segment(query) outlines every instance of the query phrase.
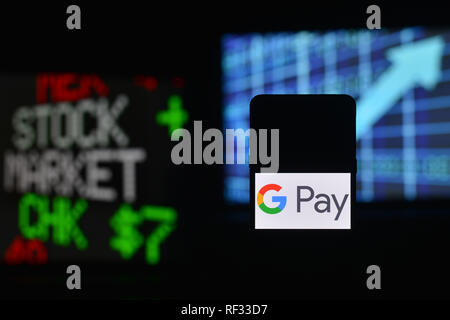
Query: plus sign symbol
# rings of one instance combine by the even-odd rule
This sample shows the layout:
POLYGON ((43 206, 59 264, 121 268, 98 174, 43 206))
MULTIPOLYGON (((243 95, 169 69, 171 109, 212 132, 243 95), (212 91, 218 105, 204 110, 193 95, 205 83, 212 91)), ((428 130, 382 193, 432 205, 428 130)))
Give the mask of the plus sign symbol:
POLYGON ((188 118, 188 112, 183 109, 183 105, 181 97, 175 94, 169 97, 167 106, 167 110, 161 111, 157 113, 156 117, 156 121, 159 125, 164 126, 168 126, 168 131, 170 137, 174 130, 184 127, 182 126, 187 122, 188 118))

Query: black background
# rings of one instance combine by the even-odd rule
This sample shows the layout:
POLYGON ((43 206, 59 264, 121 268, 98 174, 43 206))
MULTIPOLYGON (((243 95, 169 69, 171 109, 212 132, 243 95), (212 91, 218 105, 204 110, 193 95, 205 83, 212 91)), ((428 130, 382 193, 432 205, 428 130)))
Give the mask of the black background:
MULTIPOLYGON (((357 227, 348 232, 339 231, 284 234, 261 242, 249 229, 249 211, 247 207, 226 207, 222 195, 222 168, 218 166, 192 166, 184 166, 176 182, 185 191, 179 195, 179 205, 183 205, 183 238, 172 238, 172 246, 186 253, 184 259, 150 268, 141 264, 116 265, 108 262, 79 263, 82 270, 83 289, 74 293, 65 288, 65 267, 77 261, 38 267, 8 267, 2 264, 0 295, 7 298, 155 298, 159 299, 194 298, 212 299, 225 298, 299 299, 348 298, 449 298, 448 253, 450 221, 449 199, 432 202, 405 202, 359 205, 354 211, 357 227), (366 287, 366 267, 372 264, 380 265, 382 272, 382 291, 369 291, 366 287), (201 205, 190 199, 199 194, 205 199, 201 205)), ((186 104, 190 107, 191 120, 203 120, 204 127, 221 127, 220 108, 220 35, 225 32, 260 32, 311 29, 365 28, 367 3, 340 3, 302 2, 297 4, 278 2, 268 5, 257 2, 244 10, 243 3, 225 2, 184 6, 172 3, 163 8, 137 1, 133 3, 106 3, 78 2, 82 11, 82 31, 67 31, 65 9, 70 3, 29 3, 2 4, 0 21, 1 49, 0 70, 7 74, 49 71, 64 71, 109 73, 115 75, 146 73, 158 75, 179 74, 186 77, 186 104)), ((382 27, 398 27, 420 25, 448 27, 447 10, 428 2, 423 4, 382 4, 382 27)))

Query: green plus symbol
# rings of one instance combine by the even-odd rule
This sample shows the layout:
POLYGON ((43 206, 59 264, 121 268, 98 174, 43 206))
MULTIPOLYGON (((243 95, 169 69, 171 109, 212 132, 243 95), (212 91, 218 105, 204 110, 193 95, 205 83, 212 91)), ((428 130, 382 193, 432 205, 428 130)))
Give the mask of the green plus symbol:
POLYGON ((167 125, 169 130, 169 136, 171 136, 173 131, 177 129, 182 128, 184 124, 188 118, 188 113, 182 107, 182 98, 178 95, 171 95, 168 100, 168 109, 165 111, 161 111, 157 113, 156 120, 158 124, 162 126, 167 125))

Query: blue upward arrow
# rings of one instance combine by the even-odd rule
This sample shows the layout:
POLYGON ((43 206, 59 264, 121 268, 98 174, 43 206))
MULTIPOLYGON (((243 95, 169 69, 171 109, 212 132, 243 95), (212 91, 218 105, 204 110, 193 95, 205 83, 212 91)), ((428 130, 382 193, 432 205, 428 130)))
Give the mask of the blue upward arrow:
POLYGON ((393 64, 378 79, 372 88, 365 94, 361 97, 358 103, 357 114, 356 136, 359 140, 362 135, 376 123, 408 90, 418 86, 422 86, 428 90, 433 89, 439 81, 441 74, 441 60, 445 44, 444 40, 440 37, 434 37, 391 49, 387 53, 388 60, 393 64))

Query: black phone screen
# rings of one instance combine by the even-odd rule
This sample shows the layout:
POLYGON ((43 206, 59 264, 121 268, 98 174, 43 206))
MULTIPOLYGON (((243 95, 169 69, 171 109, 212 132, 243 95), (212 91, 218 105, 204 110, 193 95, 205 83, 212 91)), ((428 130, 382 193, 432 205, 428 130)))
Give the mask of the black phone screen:
MULTIPOLYGON (((281 174, 289 173, 330 174, 346 173, 350 183, 351 192, 348 193, 348 203, 353 205, 355 197, 356 151, 356 107, 354 99, 347 95, 259 95, 254 97, 250 104, 250 127, 258 133, 261 140, 261 130, 268 130, 267 138, 268 150, 272 160, 270 166, 261 162, 261 141, 257 142, 259 159, 254 164, 250 163, 250 195, 254 228, 259 228, 255 218, 255 209, 262 205, 272 221, 276 221, 273 214, 277 207, 268 207, 262 201, 264 190, 271 190, 270 187, 261 188, 262 191, 255 190, 255 180, 261 172, 269 172, 281 174), (270 130, 278 130, 278 139, 273 140, 270 130), (278 143, 276 147, 273 142, 278 143)), ((299 182, 299 192, 297 196, 297 211, 301 214, 301 205, 307 206, 307 201, 321 216, 332 211, 332 207, 335 202, 338 209, 342 202, 333 194, 328 195, 299 182)), ((328 179, 327 185, 334 184, 339 175, 323 175, 324 179, 328 179)), ((297 229, 288 220, 283 226, 290 229, 297 229)), ((308 224, 306 228, 315 229, 322 229, 316 224, 308 224)), ((293 192, 289 195, 288 204, 295 202, 293 192)), ((263 226, 267 229, 271 229, 270 221, 263 226)), ((311 177, 307 175, 296 178, 301 180, 311 177)), ((340 188, 340 184, 336 184, 333 190, 340 188)), ((336 217, 341 213, 336 209, 336 217)), ((276 196, 278 200, 287 201, 276 196)), ((282 203, 278 208, 284 208, 282 203)), ((267 178, 263 181, 271 181, 267 178)), ((292 210, 296 210, 292 204, 292 210)), ((298 186, 291 186, 292 189, 298 186)))

